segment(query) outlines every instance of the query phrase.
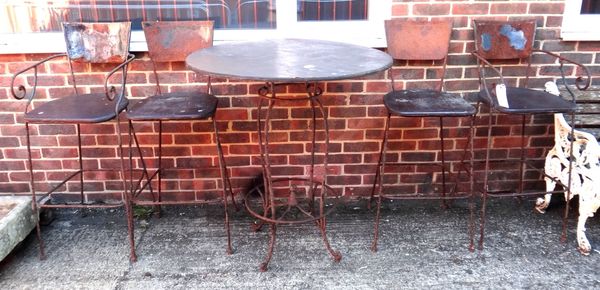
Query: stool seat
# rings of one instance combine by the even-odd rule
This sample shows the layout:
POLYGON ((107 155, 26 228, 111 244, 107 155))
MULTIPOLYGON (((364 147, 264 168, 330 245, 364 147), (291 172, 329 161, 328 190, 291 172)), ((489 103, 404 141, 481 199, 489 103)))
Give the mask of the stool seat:
POLYGON ((492 107, 501 113, 512 114, 525 114, 548 113, 568 113, 575 110, 575 104, 560 97, 544 91, 525 88, 507 87, 506 92, 509 107, 507 108, 499 105, 496 94, 490 91, 490 95, 492 98, 492 105, 486 97, 486 90, 481 90, 478 95, 480 100, 484 103, 492 107))
POLYGON ((175 120, 202 119, 212 117, 216 111, 217 103, 217 99, 214 95, 198 92, 172 92, 148 97, 131 106, 126 115, 129 120, 175 120))
POLYGON ((384 96, 384 101, 385 105, 390 112, 400 116, 409 117, 452 117, 471 116, 475 114, 475 107, 471 105, 460 96, 456 94, 454 94, 432 90, 427 90, 421 89, 419 90, 402 90, 390 92, 384 96))
MULTIPOLYGON (((26 113, 24 116, 25 121, 31 123, 98 123, 110 120, 116 118, 115 105, 114 101, 109 101, 104 93, 97 93, 95 94, 86 94, 74 95, 63 97, 41 104, 35 109, 26 113)), ((128 99, 124 97, 119 105, 119 112, 125 109, 128 104, 128 99)))

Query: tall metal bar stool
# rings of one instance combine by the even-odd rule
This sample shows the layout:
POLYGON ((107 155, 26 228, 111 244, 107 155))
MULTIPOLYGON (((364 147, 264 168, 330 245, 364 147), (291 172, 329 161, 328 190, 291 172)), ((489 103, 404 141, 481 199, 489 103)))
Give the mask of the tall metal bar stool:
MULTIPOLYGON (((583 90, 590 85, 590 75, 586 67, 556 54, 546 51, 533 49, 536 26, 536 19, 504 21, 474 20, 474 34, 476 50, 471 54, 477 59, 480 84, 481 89, 478 95, 478 109, 481 102, 490 108, 488 121, 487 144, 485 158, 485 167, 483 185, 479 248, 483 248, 487 201, 488 197, 512 197, 545 194, 545 190, 525 190, 524 185, 525 166, 536 169, 542 174, 542 170, 535 167, 526 157, 525 148, 527 144, 525 135, 527 116, 538 114, 546 114, 561 113, 570 114, 573 121, 576 106, 574 94, 570 94, 571 99, 567 100, 561 96, 538 90, 528 88, 529 73, 531 72, 531 57, 534 52, 543 53, 558 60, 562 81, 565 86, 569 83, 565 77, 564 64, 570 64, 580 68, 581 73, 587 74, 587 80, 580 76, 575 79, 576 88, 583 90), (492 126, 497 114, 501 114, 521 116, 521 139, 520 158, 514 159, 490 160, 492 142, 492 126), (489 186, 490 162, 511 161, 519 163, 519 181, 517 190, 513 192, 502 192, 492 193, 489 186), (501 69, 491 64, 495 60, 505 61, 510 60, 517 60, 526 65, 526 71, 520 87, 515 86, 513 82, 507 81, 503 75, 501 69), (496 75, 493 79, 486 76, 486 72, 492 72, 496 75)), ((568 211, 568 205, 564 211, 562 240, 566 240, 566 227, 568 211)), ((570 196, 571 189, 556 178, 552 179, 563 186, 567 196, 570 196)), ((568 167, 570 184, 572 163, 568 167)), ((570 149, 571 153, 570 160, 573 159, 571 142, 570 149)), ((544 177, 553 178, 545 173, 544 177)), ((556 193, 564 191, 553 191, 556 193)))
MULTIPOLYGON (((11 94, 17 99, 27 98, 28 102, 24 114, 29 169, 33 211, 36 218, 36 232, 40 247, 40 258, 45 259, 44 244, 41 235, 39 220, 39 209, 44 208, 115 208, 125 205, 125 209, 129 211, 129 200, 126 191, 126 180, 123 162, 119 114, 128 106, 128 100, 125 96, 125 89, 128 65, 135 57, 129 53, 130 22, 102 23, 63 23, 64 34, 67 48, 67 52, 48 57, 16 73, 13 77, 11 83, 11 94), (94 124, 107 122, 115 120, 118 140, 117 149, 121 159, 121 165, 118 170, 123 186, 119 203, 103 204, 90 202, 86 195, 84 183, 84 173, 88 172, 109 171, 115 171, 115 168, 99 169, 84 169, 82 151, 82 145, 80 124, 94 124), (36 192, 30 134, 30 124, 72 124, 76 126, 77 138, 77 146, 79 169, 69 174, 64 180, 53 186, 45 193, 40 195, 36 192), (72 94, 39 104, 33 103, 35 108, 31 108, 36 95, 36 90, 38 82, 38 70, 47 62, 66 57, 68 60, 73 92, 72 94), (105 64, 112 64, 116 66, 106 74, 103 84, 104 91, 96 93, 84 93, 82 88, 78 87, 74 63, 105 64), (54 203, 53 194, 68 193, 68 187, 64 192, 65 185, 78 177, 80 202, 76 203, 54 203), (33 86, 29 92, 24 85, 17 85, 22 74, 33 70, 33 86), (120 73, 120 82, 116 83, 117 87, 113 86, 114 81, 119 75, 115 73, 120 73)), ((132 246, 132 224, 128 222, 130 246, 132 246)))
POLYGON ((417 89, 395 90, 393 76, 390 71, 392 91, 384 96, 384 103, 388 111, 383 140, 371 195, 371 202, 377 192, 377 204, 374 237, 371 249, 377 252, 382 199, 440 199, 444 201, 449 199, 470 198, 470 205, 471 215, 469 225, 469 229, 471 244, 469 248, 473 248, 473 218, 472 177, 470 173, 470 187, 465 194, 458 193, 459 176, 462 171, 470 172, 464 165, 468 149, 470 145, 470 160, 472 160, 473 145, 471 140, 473 125, 473 117, 476 111, 475 107, 471 105, 459 95, 443 92, 448 50, 452 28, 451 22, 440 20, 427 21, 416 20, 393 19, 385 22, 388 49, 388 53, 395 59, 402 60, 424 60, 441 61, 443 68, 437 89, 417 89), (384 169, 386 165, 423 165, 423 162, 409 162, 400 160, 394 163, 386 161, 391 115, 395 115, 405 118, 417 117, 422 118, 430 117, 439 119, 440 155, 441 162, 437 164, 441 168, 442 190, 440 196, 425 195, 421 193, 413 194, 398 194, 384 193, 383 188, 384 169), (445 159, 444 130, 443 120, 447 117, 470 117, 470 124, 468 142, 463 153, 461 163, 462 168, 455 176, 455 185, 452 190, 451 195, 447 195, 448 191, 447 184, 447 163, 445 159))
MULTIPOLYGON (((149 56, 153 65, 154 76, 156 81, 156 94, 148 97, 131 106, 126 113, 129 123, 130 167, 132 171, 131 190, 133 203, 140 205, 151 205, 159 207, 163 205, 200 204, 207 203, 206 201, 166 201, 162 200, 163 191, 162 186, 162 176, 166 170, 173 170, 190 169, 181 167, 171 168, 164 168, 162 161, 162 131, 164 121, 177 120, 201 120, 211 118, 212 122, 220 172, 223 189, 222 194, 224 209, 224 217, 227 236, 227 253, 232 254, 228 209, 227 193, 229 193, 232 202, 237 209, 221 146, 218 128, 215 117, 218 100, 215 96, 211 94, 210 77, 207 87, 207 93, 197 91, 175 92, 162 92, 155 62, 169 62, 184 61, 188 54, 197 50, 212 46, 213 38, 213 21, 179 21, 177 22, 143 22, 142 24, 148 47, 149 56), (158 136, 157 169, 151 174, 148 169, 132 123, 141 121, 158 122, 158 136), (133 142, 135 142, 142 169, 142 173, 138 180, 134 182, 133 173, 132 148, 133 142), (153 201, 146 201, 139 198, 145 190, 149 190, 153 198, 153 201), (156 190, 152 186, 153 179, 157 179, 156 190)), ((130 211, 128 218, 132 223, 133 217, 130 211)))

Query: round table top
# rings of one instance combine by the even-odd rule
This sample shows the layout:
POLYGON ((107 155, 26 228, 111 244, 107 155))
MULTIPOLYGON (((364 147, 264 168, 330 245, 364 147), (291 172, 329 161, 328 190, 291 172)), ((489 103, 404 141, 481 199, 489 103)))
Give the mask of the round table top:
POLYGON ((186 60, 187 66, 195 71, 213 75, 240 79, 282 82, 303 82, 348 79, 371 74, 389 68, 393 62, 392 58, 386 53, 372 48, 343 43, 319 40, 297 39, 274 39, 268 40, 228 43, 217 45, 197 51, 189 55, 186 60))

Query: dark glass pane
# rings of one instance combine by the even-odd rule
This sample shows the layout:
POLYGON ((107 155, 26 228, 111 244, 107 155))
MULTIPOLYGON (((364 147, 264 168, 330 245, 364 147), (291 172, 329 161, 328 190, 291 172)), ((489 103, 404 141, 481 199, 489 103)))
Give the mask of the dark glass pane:
POLYGON ((596 0, 583 0, 581 9, 580 14, 600 14, 600 1, 596 0))
POLYGON ((141 21, 174 21, 197 20, 214 20, 216 29, 238 29, 275 28, 275 0, 131 0, 102 0, 20 1, 14 0, 0 6, 0 17, 7 19, 9 28, 0 29, 0 32, 17 32, 61 31, 61 22, 66 21, 101 22, 132 21, 133 30, 141 30, 141 21))
POLYGON ((368 20, 368 0, 297 0, 298 12, 298 21, 325 21, 348 20, 368 20))

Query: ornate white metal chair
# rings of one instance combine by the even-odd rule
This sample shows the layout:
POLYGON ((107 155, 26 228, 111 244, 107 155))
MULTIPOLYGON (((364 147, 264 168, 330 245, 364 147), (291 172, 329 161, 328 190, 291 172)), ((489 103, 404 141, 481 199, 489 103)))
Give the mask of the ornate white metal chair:
MULTIPOLYGON (((591 251, 591 246, 585 234, 585 225, 588 218, 593 216, 600 206, 600 147, 595 137, 591 134, 578 130, 573 130, 562 114, 554 114, 555 145, 548 153, 545 160, 545 174, 546 190, 550 192, 554 191, 558 181, 563 184, 570 184, 571 194, 565 191, 564 195, 567 202, 575 196, 579 196, 579 215, 576 233, 577 233, 578 250, 584 255, 589 255, 591 251), (573 174, 569 175, 570 161, 573 174), (573 142, 572 148, 570 142, 573 142)), ((543 214, 550 203, 552 194, 548 193, 542 198, 537 198, 535 209, 543 214)), ((559 95, 559 91, 553 82, 547 82, 546 91, 553 94, 559 95)))

